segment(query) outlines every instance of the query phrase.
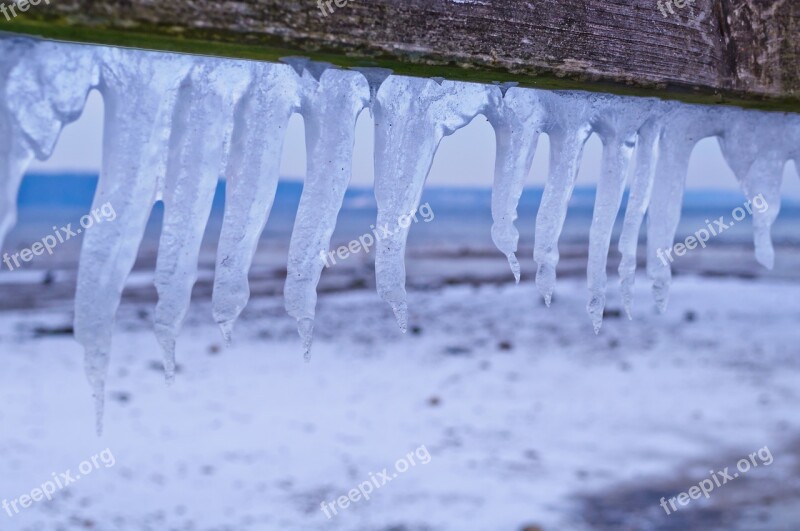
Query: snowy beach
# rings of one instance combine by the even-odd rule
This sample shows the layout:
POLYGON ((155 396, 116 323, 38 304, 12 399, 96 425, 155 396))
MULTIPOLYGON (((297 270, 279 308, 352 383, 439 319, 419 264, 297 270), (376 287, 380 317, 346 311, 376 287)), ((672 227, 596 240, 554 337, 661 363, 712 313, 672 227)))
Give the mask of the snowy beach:
MULTIPOLYGON (((513 285, 503 256, 475 253, 471 256, 417 251, 409 257, 411 330, 401 335, 389 308, 374 293, 367 259, 333 267, 323 275, 312 362, 304 364, 294 322, 283 310, 281 270, 260 254, 252 280, 253 299, 236 330, 233 346, 226 349, 210 315, 210 270, 204 269, 178 350, 179 375, 173 387, 164 386, 160 349, 151 330, 154 290, 146 268, 133 273, 119 316, 109 380, 105 436, 94 436, 92 402, 82 367, 82 349, 71 337, 70 272, 54 273, 45 287, 29 272, 32 284, 3 282, 5 298, 0 316, 0 394, 8 407, 2 410, 0 496, 12 500, 108 448, 116 461, 11 517, 0 514, 1 530, 223 530, 240 531, 333 529, 351 530, 718 529, 746 531, 792 529, 800 499, 799 344, 800 288, 796 278, 798 251, 779 247, 777 273, 759 272, 747 248, 708 249, 706 260, 719 265, 724 278, 710 278, 680 267, 666 315, 655 314, 646 279, 639 277, 632 321, 624 317, 613 276, 604 328, 596 337, 586 314, 585 258, 576 248, 572 259, 568 250, 552 308, 545 307, 531 282, 513 285), (670 498, 766 446, 775 459, 670 516, 658 505, 662 497, 670 498), (429 464, 418 464, 328 520, 322 508, 423 445, 431 455, 429 464)), ((523 260, 523 272, 530 272, 534 263, 523 260)), ((704 261, 690 260, 696 272, 704 261)))
MULTIPOLYGON (((14 531, 99 529, 104 531, 437 530, 667 530, 706 529, 758 531, 790 530, 798 518, 800 450, 799 385, 800 250, 792 237, 797 217, 790 202, 776 225, 776 268, 769 272, 755 262, 745 226, 676 261, 671 301, 664 316, 655 311, 647 278, 638 277, 631 321, 627 319, 619 297, 616 251, 609 259, 609 297, 602 331, 596 336, 586 312, 586 229, 591 218, 591 193, 575 193, 561 251, 559 279, 552 307, 546 308, 531 280, 535 269, 529 235, 536 201, 527 200, 521 210, 523 283, 515 286, 505 258, 490 246, 486 192, 465 189, 425 195, 436 217, 413 226, 407 259, 410 306, 409 334, 399 332, 390 308, 376 295, 372 252, 359 252, 323 270, 312 360, 305 364, 294 321, 284 311, 285 265, 297 187, 287 187, 263 237, 251 275, 252 298, 227 349, 210 313, 220 207, 215 208, 201 257, 193 304, 178 344, 177 382, 165 386, 160 348, 151 329, 156 295, 152 279, 160 213, 155 213, 118 315, 107 392, 106 431, 102 438, 95 436, 93 405, 83 368, 83 348, 71 337, 79 236, 20 270, 0 272, 4 296, 0 304, 0 396, 8 406, 0 412, 0 499, 15 503, 0 513, 0 529, 14 531), (659 505, 759 451, 773 458, 677 511, 659 505), (82 466, 88 474, 23 509, 18 500, 66 473, 77 476, 82 466), (336 503, 369 481, 379 487, 345 508, 336 503), (396 464, 410 454, 430 457, 396 473, 396 464), (89 467, 104 450, 114 458, 89 467)), ((74 181, 68 207, 43 209, 49 180, 32 178, 9 249, 20 248, 80 214, 90 197, 91 181, 74 181)), ((369 230, 374 208, 369 195, 357 190, 349 193, 332 249, 369 230)), ((724 214, 741 199, 724 195, 704 199, 724 214)), ((699 218, 687 207, 679 236, 691 233, 699 218)))

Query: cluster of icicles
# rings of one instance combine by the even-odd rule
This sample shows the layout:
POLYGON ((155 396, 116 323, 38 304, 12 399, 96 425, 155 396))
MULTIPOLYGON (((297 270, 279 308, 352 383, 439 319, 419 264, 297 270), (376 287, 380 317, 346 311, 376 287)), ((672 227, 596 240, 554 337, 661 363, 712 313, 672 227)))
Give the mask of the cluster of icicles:
MULTIPOLYGON (((22 176, 31 159, 48 159, 63 127, 80 116, 89 92, 97 88, 105 102, 105 124, 102 167, 94 207, 111 202, 119 217, 84 234, 76 294, 75 337, 85 347, 87 373, 95 394, 99 428, 115 315, 154 203, 161 199, 165 210, 155 275, 158 296, 154 330, 164 350, 167 379, 173 379, 175 343, 189 306, 201 242, 220 174, 227 177, 227 195, 213 290, 213 315, 227 339, 249 298, 248 272, 275 196, 285 132, 291 115, 300 112, 306 124, 307 175, 291 241, 285 295, 287 312, 296 319, 307 355, 310 348, 319 278, 324 265, 319 252, 327 251, 350 177, 355 125, 358 115, 368 107, 375 119, 375 188, 380 226, 416 209, 439 142, 482 113, 494 126, 498 143, 492 201, 492 238, 509 262, 518 282, 516 210, 541 132, 550 136, 550 171, 535 226, 536 285, 549 305, 554 288, 560 235, 586 140, 595 132, 603 142, 602 167, 591 230, 588 267, 589 313, 596 331, 602 324, 607 279, 606 266, 613 226, 630 172, 629 199, 619 244, 621 286, 626 310, 630 311, 640 227, 647 213, 647 268, 658 308, 666 306, 671 274, 669 265, 655 258, 655 250, 671 248, 679 219, 686 173, 692 148, 701 139, 714 135, 749 199, 762 193, 770 209, 754 213, 756 258, 769 268, 774 260, 769 228, 778 214, 783 167, 790 158, 800 163, 800 116, 695 106, 673 102, 578 92, 559 92, 398 76, 382 69, 343 70, 301 59, 272 64, 10 38, 0 40, 0 207, 0 244, 15 220, 16 198, 22 176)), ((379 295, 391 305, 402 329, 407 323, 404 256, 407 228, 378 242, 375 265, 379 295)))

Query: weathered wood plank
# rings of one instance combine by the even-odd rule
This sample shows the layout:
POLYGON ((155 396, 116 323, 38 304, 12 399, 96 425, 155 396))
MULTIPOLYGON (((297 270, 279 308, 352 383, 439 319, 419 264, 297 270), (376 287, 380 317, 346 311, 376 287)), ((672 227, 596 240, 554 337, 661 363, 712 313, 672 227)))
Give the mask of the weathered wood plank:
POLYGON ((674 97, 688 101, 717 102, 791 110, 800 110, 800 1, 787 0, 672 0, 671 11, 664 0, 344 0, 325 2, 333 9, 325 15, 315 0, 53 0, 48 7, 42 2, 6 26, 13 31, 42 34, 50 37, 243 57, 270 59, 289 54, 301 54, 347 66, 373 64, 416 75, 440 75, 454 79, 516 81, 529 86, 573 88, 674 97))

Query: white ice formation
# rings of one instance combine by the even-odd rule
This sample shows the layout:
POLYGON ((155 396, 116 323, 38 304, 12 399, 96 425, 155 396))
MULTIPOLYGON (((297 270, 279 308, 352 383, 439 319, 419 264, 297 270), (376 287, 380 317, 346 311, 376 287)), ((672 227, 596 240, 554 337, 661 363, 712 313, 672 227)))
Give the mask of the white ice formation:
MULTIPOLYGON (((549 305, 555 286, 559 241, 585 143, 595 133, 603 143, 602 165, 589 241, 588 310, 596 333, 602 325, 607 279, 607 261, 612 234, 626 186, 630 195, 619 242, 621 294, 629 316, 640 230, 647 214, 647 269, 658 309, 666 307, 671 276, 670 264, 656 258, 656 251, 672 247, 680 215, 686 174, 692 149, 699 140, 714 136, 749 200, 762 194, 770 209, 753 212, 756 258, 768 268, 775 262, 769 229, 778 215, 783 167, 792 158, 800 166, 800 116, 792 114, 762 112, 570 91, 545 91, 504 84, 481 84, 396 76, 383 69, 341 70, 300 58, 286 59, 284 64, 231 60, 3 37, 0 41, 0 208, 0 244, 16 220, 16 195, 28 163, 49 158, 64 126, 79 118, 90 90, 99 90, 105 103, 103 162, 94 207, 112 202, 119 218, 85 233, 76 294, 75 335, 86 351, 86 370, 96 399, 98 431, 102 424, 104 385, 110 355, 115 315, 155 201, 163 201, 165 210, 155 277, 159 299, 155 313, 155 333, 163 348, 167 380, 174 378, 174 346, 188 309, 202 239, 219 176, 227 177, 227 200, 218 251, 213 299, 213 315, 227 340, 249 299, 248 273, 275 197, 285 133, 291 115, 299 112, 305 121, 308 171, 290 245, 285 291, 286 309, 297 321, 306 357, 310 353, 318 284, 336 221, 350 179, 356 120, 364 108, 373 113, 375 125, 375 191, 379 228, 415 212, 440 141, 481 114, 496 128, 497 153, 492 202, 492 237, 519 282, 517 207, 542 132, 550 138, 550 169, 535 226, 536 285, 549 305)), ((377 291, 391 306, 402 330, 408 325, 404 257, 408 227, 378 241, 376 256, 377 291)))

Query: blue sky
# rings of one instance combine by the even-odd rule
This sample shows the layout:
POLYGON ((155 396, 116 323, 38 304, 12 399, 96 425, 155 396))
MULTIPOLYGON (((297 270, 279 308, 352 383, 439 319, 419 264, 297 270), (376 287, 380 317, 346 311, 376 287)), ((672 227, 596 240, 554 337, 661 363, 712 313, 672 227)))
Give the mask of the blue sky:
MULTIPOLYGON (((483 116, 479 116, 470 125, 444 140, 435 159, 429 180, 431 186, 491 186, 494 165, 495 142, 493 129, 483 116)), ((101 156, 103 109, 102 97, 96 92, 92 92, 84 114, 79 121, 66 128, 51 159, 44 163, 36 162, 31 169, 35 171, 59 172, 64 171, 97 172, 100 166, 101 156)), ((690 188, 717 188, 737 190, 738 186, 731 172, 723 160, 715 139, 705 139, 696 146, 690 166, 688 184, 690 188)), ((353 185, 371 185, 373 177, 372 144, 372 120, 365 110, 359 119, 354 160, 353 185)), ((282 164, 282 175, 291 178, 302 178, 305 172, 305 152, 302 119, 296 115, 291 120, 286 140, 282 164)), ((595 135, 588 142, 577 185, 590 185, 596 182, 601 155, 601 142, 595 135)), ((545 136, 541 139, 528 185, 535 186, 543 185, 547 170, 547 140, 545 136)), ((793 165, 789 163, 785 171, 784 194, 796 198, 800 198, 800 181, 794 172, 793 165)))

